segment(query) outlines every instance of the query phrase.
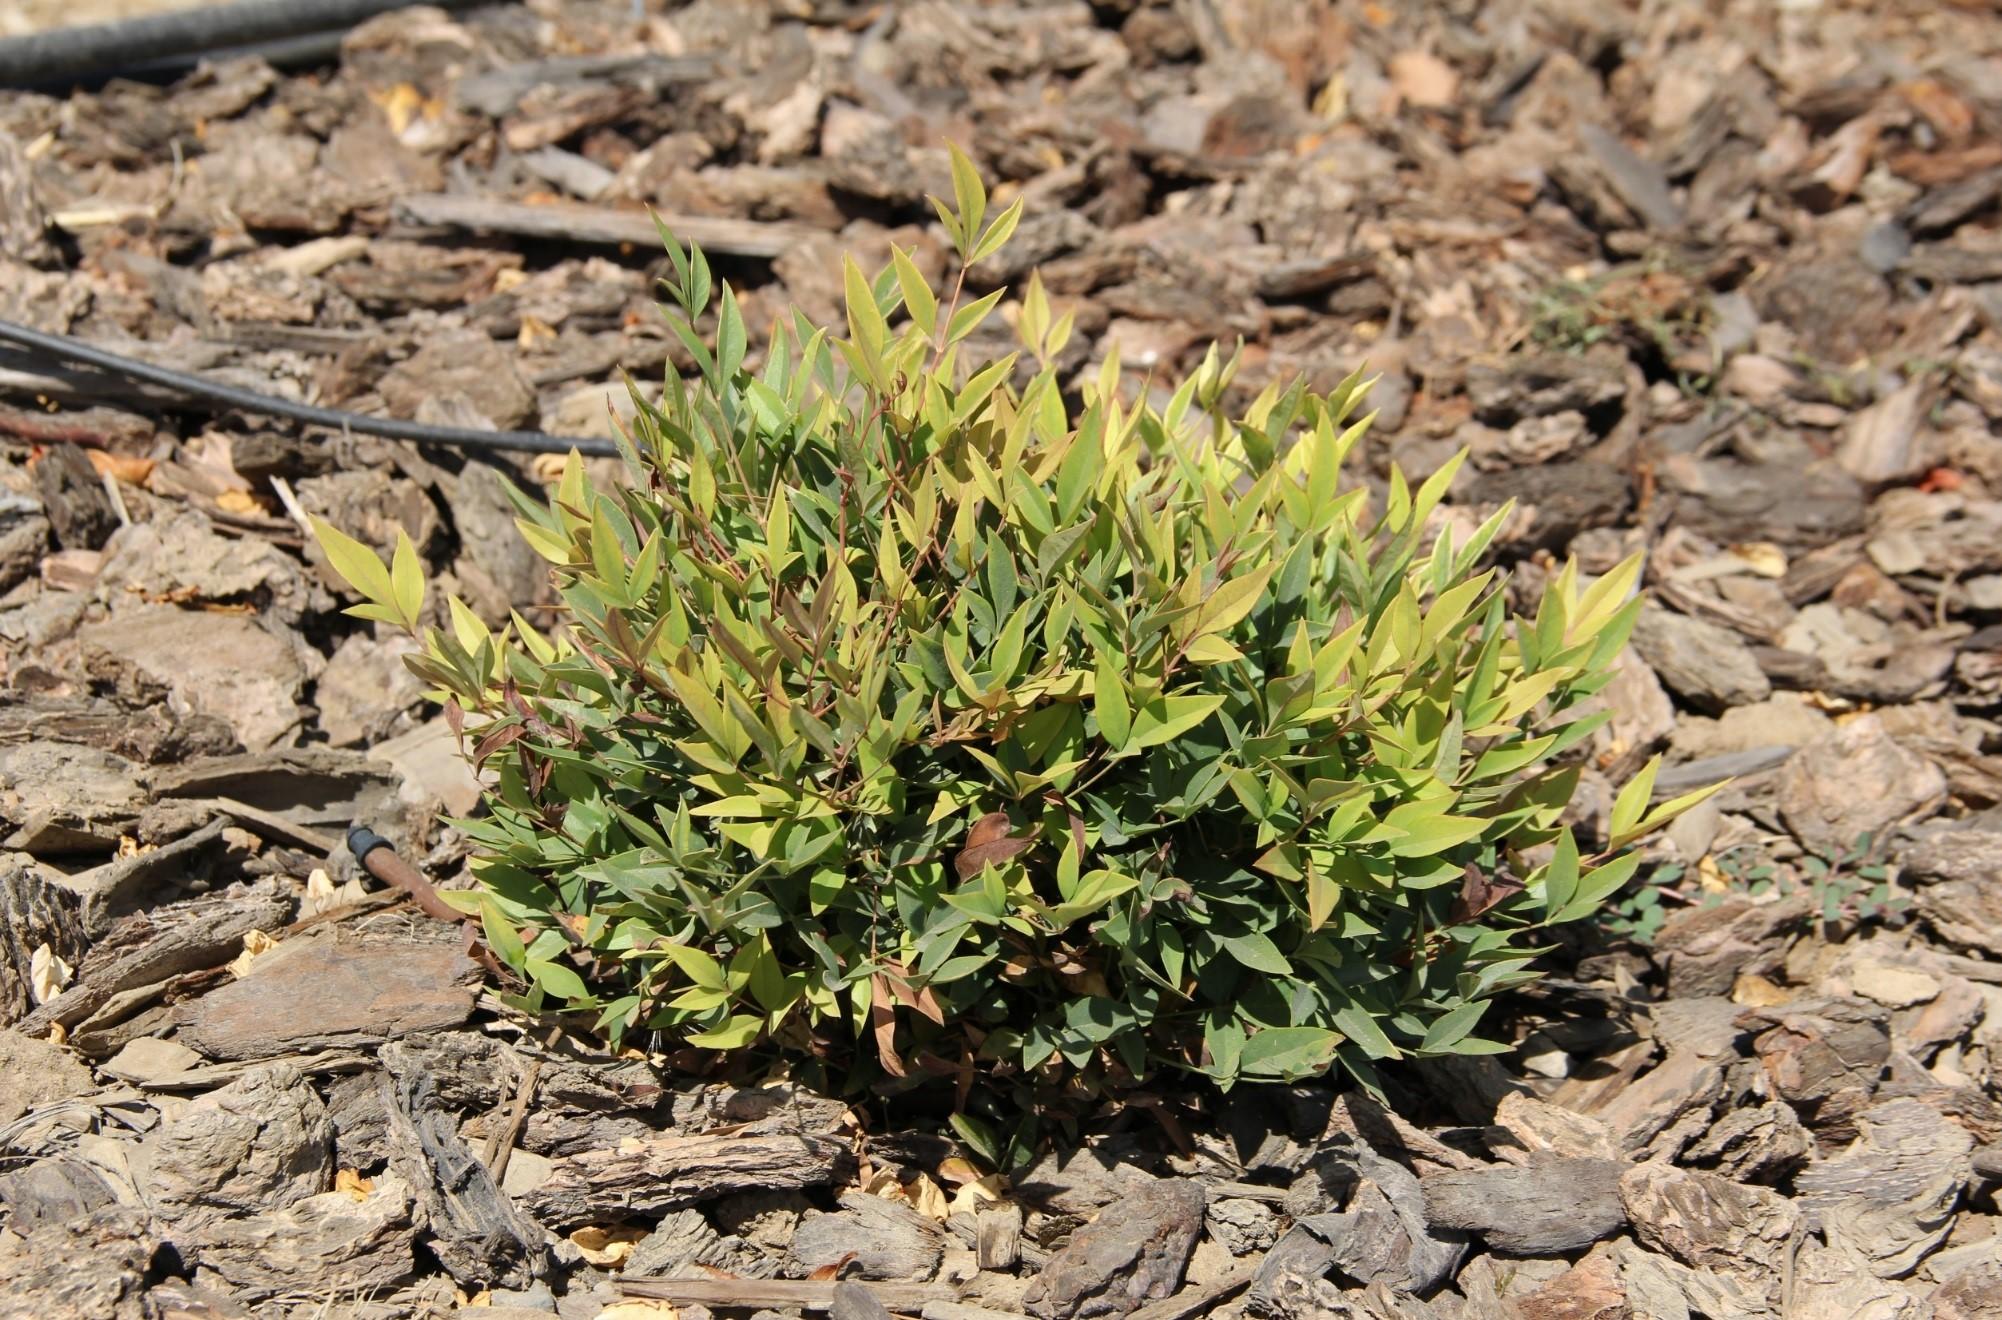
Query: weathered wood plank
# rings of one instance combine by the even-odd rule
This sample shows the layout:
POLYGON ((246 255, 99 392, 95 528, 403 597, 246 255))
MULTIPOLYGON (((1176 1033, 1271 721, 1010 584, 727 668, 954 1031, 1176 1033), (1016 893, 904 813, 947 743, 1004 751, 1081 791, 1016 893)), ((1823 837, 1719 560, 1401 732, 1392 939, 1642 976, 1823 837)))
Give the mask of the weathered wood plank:
MULTIPOLYGON (((676 1305, 744 1308, 795 1308, 823 1313, 832 1308, 836 1283, 832 1281, 802 1281, 731 1279, 641 1279, 622 1279, 618 1286, 627 1297, 663 1300, 676 1305)), ((920 1312, 930 1302, 956 1300, 956 1293, 949 1287, 933 1284, 863 1283, 886 1308, 895 1311, 920 1312)))
MULTIPOLYGON (((609 245, 657 246, 661 241, 653 219, 643 212, 573 203, 531 204, 452 194, 420 194, 398 199, 394 213, 407 223, 523 237, 609 245)), ((711 253, 767 258, 776 257, 818 232, 802 225, 664 213, 658 218, 682 241, 696 243, 711 253)))
POLYGON ((527 1210, 554 1227, 597 1221, 615 1213, 658 1213, 740 1191, 821 1186, 842 1182, 856 1167, 853 1154, 841 1139, 814 1135, 709 1135, 664 1138, 623 1148, 589 1151, 557 1161, 549 1180, 524 1199, 527 1210))

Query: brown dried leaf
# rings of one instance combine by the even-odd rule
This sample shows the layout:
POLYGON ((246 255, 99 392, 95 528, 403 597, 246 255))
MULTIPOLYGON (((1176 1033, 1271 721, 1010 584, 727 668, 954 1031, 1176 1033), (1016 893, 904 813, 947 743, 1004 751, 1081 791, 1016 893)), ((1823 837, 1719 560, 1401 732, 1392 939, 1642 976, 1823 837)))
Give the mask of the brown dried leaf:
POLYGON ((244 934, 242 952, 228 965, 232 974, 239 978, 249 974, 257 960, 279 945, 280 941, 264 931, 254 929, 244 934))
POLYGON ((919 1174, 914 1180, 903 1186, 904 1199, 914 1208, 924 1215, 941 1222, 950 1218, 951 1210, 948 1200, 941 1187, 923 1174, 919 1174))
POLYGON ((1452 909, 1450 920, 1455 924, 1473 920, 1525 888, 1520 879, 1502 872, 1488 873, 1471 863, 1465 867, 1460 893, 1452 909))
POLYGON ((955 1193, 948 1207, 951 1213, 975 1213, 983 1207, 1002 1203, 1005 1198, 1005 1182, 1000 1174, 988 1174, 962 1185, 955 1193))
POLYGON ((1459 83, 1458 73, 1438 56, 1422 51, 1406 51, 1392 57, 1387 64, 1390 80, 1404 102, 1416 108, 1449 108, 1456 102, 1459 83))
POLYGON ((56 997, 69 985, 73 977, 73 967, 55 953, 51 945, 45 942, 37 946, 31 955, 30 988, 35 1003, 43 1004, 56 997))
POLYGON ((476 768, 495 752, 508 746, 526 735, 527 727, 518 723, 511 723, 491 730, 476 741, 473 748, 472 760, 476 768))
POLYGON ((996 811, 982 816, 969 831, 965 845, 955 860, 955 868, 962 882, 976 876, 989 864, 1002 865, 1028 849, 1034 843, 1034 831, 1015 832, 1013 824, 1006 813, 996 811))
POLYGON ((88 459, 95 471, 102 475, 108 474, 121 483, 137 487, 143 486, 156 467, 155 460, 114 454, 101 450, 85 450, 88 459))
POLYGON ((1956 145, 1967 140, 1977 126, 1974 111, 1964 100, 1947 87, 1935 80, 1922 78, 1905 85, 1900 89, 1904 98, 1939 134, 1950 145, 1956 145))
POLYGON ((625 1225, 610 1226, 585 1226, 570 1232, 569 1239, 579 1250, 588 1263, 603 1267, 623 1267, 637 1243, 648 1235, 648 1230, 625 1225))
POLYGON ((887 978, 878 972, 871 980, 872 998, 870 1016, 880 1062, 888 1074, 899 1078, 906 1076, 906 1070, 895 1049, 895 1016, 892 992, 887 978))

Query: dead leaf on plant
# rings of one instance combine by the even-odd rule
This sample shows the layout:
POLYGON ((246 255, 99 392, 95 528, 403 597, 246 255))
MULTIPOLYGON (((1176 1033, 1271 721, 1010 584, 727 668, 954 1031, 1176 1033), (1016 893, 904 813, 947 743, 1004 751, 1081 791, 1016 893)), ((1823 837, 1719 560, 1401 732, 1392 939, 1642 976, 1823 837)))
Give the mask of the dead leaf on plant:
POLYGON ((955 868, 962 882, 976 876, 989 864, 1002 865, 1028 849, 1034 842, 1034 832, 1016 832, 1008 814, 999 811, 986 814, 976 821, 969 831, 965 845, 956 858, 955 868))

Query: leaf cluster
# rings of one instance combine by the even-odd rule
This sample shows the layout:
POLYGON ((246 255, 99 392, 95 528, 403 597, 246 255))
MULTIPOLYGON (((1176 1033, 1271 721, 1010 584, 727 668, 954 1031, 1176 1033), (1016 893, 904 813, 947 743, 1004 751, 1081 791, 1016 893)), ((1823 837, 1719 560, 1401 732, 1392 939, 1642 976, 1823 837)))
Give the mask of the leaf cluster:
POLYGON ((1479 1027, 1494 994, 1529 977, 1543 927, 1588 916, 1633 873, 1631 843, 1694 799, 1649 806, 1653 766, 1618 795, 1609 836, 1590 849, 1561 824, 1579 776, 1567 757, 1606 716, 1586 713, 1637 615, 1637 559, 1590 583, 1569 566, 1552 576, 1533 615, 1516 615, 1486 554, 1507 510, 1458 539, 1435 516, 1458 460, 1414 486, 1396 473, 1378 499, 1343 471, 1369 425, 1360 373, 1326 395, 1276 385, 1228 409, 1238 360, 1214 351, 1158 405, 1122 398, 1116 354, 1090 380, 1065 382, 1050 364, 1071 331, 1033 277, 1014 308, 1020 351, 990 360, 968 347, 1004 294, 966 297, 967 270, 1007 242, 1021 204, 991 217, 979 176, 955 153, 955 198, 937 207, 960 262, 948 288, 934 289, 906 251, 873 275, 846 262, 846 325, 830 331, 797 314, 775 326, 754 372, 741 307, 699 251, 668 236, 667 319, 700 368, 638 408, 618 481, 592 481, 574 455, 547 500, 515 493, 523 535, 551 565, 566 617, 553 637, 515 621, 495 634, 455 601, 446 627, 421 626, 405 574, 323 530, 334 563, 369 602, 358 611, 423 633, 416 669, 450 705, 489 784, 470 908, 521 985, 523 1008, 588 1013, 604 1032, 706 1050, 772 1050, 833 1086, 893 1091, 938 1078, 956 1083, 962 1133, 996 1160, 1023 1140, 1018 1120, 1174 1071, 1234 1081, 1307 1077, 1340 1065, 1366 1079, 1380 1060, 1501 1050, 1479 1027))

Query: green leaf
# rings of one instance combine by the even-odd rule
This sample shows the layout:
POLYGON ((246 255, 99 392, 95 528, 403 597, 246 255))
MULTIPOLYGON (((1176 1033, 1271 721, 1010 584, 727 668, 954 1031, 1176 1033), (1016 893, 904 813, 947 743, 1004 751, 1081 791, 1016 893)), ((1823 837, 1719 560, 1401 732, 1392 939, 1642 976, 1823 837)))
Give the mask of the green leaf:
POLYGON ((727 991, 727 984, 722 966, 714 957, 699 949, 684 944, 670 943, 664 946, 664 951, 680 970, 698 987, 716 991, 727 991))
POLYGON ((1132 724, 1131 712, 1126 693, 1124 676, 1110 649, 1099 652, 1094 682, 1094 711, 1108 747, 1116 752, 1124 749, 1130 736, 1132 724))
POLYGON ((1575 897, 1556 916, 1555 921, 1566 922, 1581 919, 1592 914, 1609 898, 1623 888, 1633 875, 1641 859, 1639 853, 1629 853, 1590 871, 1579 882, 1575 897))
POLYGON ((1262 1028, 1245 1040, 1237 1066, 1244 1076, 1292 1081, 1323 1074, 1333 1064, 1337 1047, 1343 1039, 1337 1032, 1315 1027, 1262 1028))
POLYGON ((518 932, 503 913, 498 903, 490 898, 481 904, 480 912, 483 934, 487 945, 504 964, 519 971, 525 966, 526 950, 518 932))
POLYGON ((1281 976, 1291 976, 1294 970, 1292 965, 1268 936, 1258 932, 1249 932, 1243 934, 1221 938, 1220 942, 1233 959, 1249 969, 1281 976))
POLYGON ((1371 1059, 1398 1058, 1402 1054, 1367 1009, 1351 1001, 1333 1015, 1333 1024, 1371 1059))
POLYGON ((1580 864, 1580 856, 1573 833, 1568 827, 1559 833, 1552 861, 1547 866, 1544 877, 1544 907, 1551 920, 1562 920, 1560 913, 1570 906, 1577 894, 1580 864))
POLYGON ((589 995, 583 979, 571 968, 549 960, 530 958, 525 961, 526 971, 534 982, 555 998, 568 1002, 587 999, 589 995))
POLYGON ((1006 289, 998 289, 959 309, 950 320, 945 341, 948 346, 958 343, 969 335, 993 310, 1005 295, 1006 289))
POLYGON ((1639 821, 1652 793, 1653 784, 1660 766, 1660 756, 1650 759, 1638 773, 1618 792, 1610 815, 1609 834, 1616 838, 1631 832, 1639 821))
POLYGON ((1470 1033, 1479 1022, 1488 1007, 1488 1001, 1470 1001, 1440 1015, 1427 1029, 1419 1048, 1422 1053, 1451 1052, 1454 1046, 1470 1033))
POLYGON ((1404 824, 1405 837, 1393 840, 1387 846, 1391 856, 1401 858, 1418 858, 1431 856, 1468 842, 1480 836, 1489 824, 1485 819, 1440 814, 1422 817, 1404 824))
POLYGON ((1096 870, 1084 877, 1074 895, 1048 911, 1047 920, 1055 927, 1062 928, 1099 911, 1115 899, 1137 888, 1139 880, 1107 870, 1096 870))
POLYGON ((765 1024, 764 1019, 756 1015, 739 1014, 730 1016, 722 1026, 709 1030, 690 1033, 684 1038, 691 1044, 704 1049, 735 1050, 750 1045, 762 1034, 765 1024))
POLYGON ((871 362, 880 358, 887 336, 887 326, 869 284, 852 258, 843 257, 843 273, 846 305, 850 332, 853 340, 871 362))
POLYGON ((1613 847, 1620 847, 1636 838, 1666 826, 1682 814, 1726 788, 1733 781, 1726 779, 1691 791, 1653 807, 1641 820, 1625 832, 1615 833, 1611 842, 1613 847))
POLYGON ((1239 1077, 1242 1055, 1247 1042, 1244 1029, 1226 1015, 1214 1015, 1205 1030, 1204 1047, 1210 1062, 1205 1070, 1227 1089, 1239 1077))
POLYGON ((980 1119, 963 1112, 955 1112, 947 1119, 954 1131, 973 1153, 991 1168, 1000 1168, 1002 1163, 1002 1153, 1000 1145, 991 1127, 980 1119))
POLYGON ((725 382, 734 379, 741 367, 746 353, 747 331, 734 292, 727 283, 723 287, 721 305, 718 316, 716 366, 719 379, 725 382))
POLYGON ((1208 634, 1225 632, 1247 616, 1277 568, 1277 564, 1269 564, 1221 583, 1203 602, 1187 635, 1192 638, 1208 634))

